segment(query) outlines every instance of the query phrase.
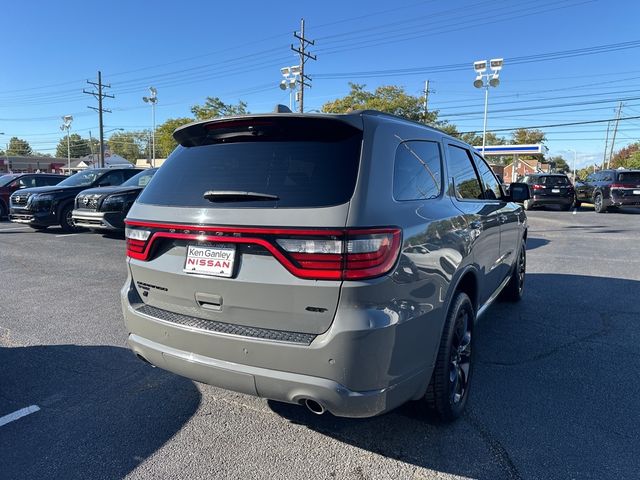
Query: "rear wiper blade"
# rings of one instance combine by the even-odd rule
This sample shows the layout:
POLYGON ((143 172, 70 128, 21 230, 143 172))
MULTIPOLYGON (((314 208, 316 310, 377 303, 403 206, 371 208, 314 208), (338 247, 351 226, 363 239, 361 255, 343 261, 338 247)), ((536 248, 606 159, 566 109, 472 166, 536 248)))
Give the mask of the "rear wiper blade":
POLYGON ((203 195, 204 198, 212 202, 237 201, 266 200, 279 200, 279 196, 271 194, 262 193, 256 192, 211 190, 205 192, 203 195))

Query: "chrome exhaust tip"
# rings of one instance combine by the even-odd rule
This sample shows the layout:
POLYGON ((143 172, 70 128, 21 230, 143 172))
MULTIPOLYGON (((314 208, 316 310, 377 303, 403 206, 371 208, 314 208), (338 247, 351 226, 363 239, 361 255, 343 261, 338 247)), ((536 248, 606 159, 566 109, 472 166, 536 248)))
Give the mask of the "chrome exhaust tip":
POLYGON ((304 404, 308 409, 308 410, 317 415, 322 415, 326 410, 323 405, 316 401, 312 399, 306 399, 304 400, 304 404))

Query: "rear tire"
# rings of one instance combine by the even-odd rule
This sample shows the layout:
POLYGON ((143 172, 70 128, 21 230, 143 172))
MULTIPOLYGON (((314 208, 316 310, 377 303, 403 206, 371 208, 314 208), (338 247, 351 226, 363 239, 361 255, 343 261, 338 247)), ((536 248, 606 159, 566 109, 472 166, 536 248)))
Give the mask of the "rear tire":
POLYGON ((577 200, 575 200, 574 203, 574 207, 576 208, 580 208, 581 206, 581 202, 577 200))
POLYGON ((73 232, 78 230, 73 221, 72 217, 73 205, 68 205, 61 211, 60 218, 60 224, 64 232, 73 232))
POLYGON ((526 244, 523 242, 519 252, 518 257, 509 281, 501 293, 501 299, 510 302, 519 302, 522 298, 524 289, 526 273, 526 244))
POLYGON ((4 218, 8 215, 8 212, 4 202, 0 201, 0 220, 4 218))
POLYGON ((564 211, 570 211, 573 206, 572 204, 568 204, 566 205, 561 205, 561 210, 564 211))
POLYGON ((603 197, 601 193, 597 193, 594 198, 594 211, 597 213, 606 213, 607 209, 603 202, 604 202, 603 197))
POLYGON ((468 400, 469 389, 473 368, 473 328, 475 321, 475 310, 469 297, 463 292, 456 292, 447 315, 434 369, 430 383, 422 400, 423 406, 436 415, 442 422, 452 422, 461 416, 468 400))

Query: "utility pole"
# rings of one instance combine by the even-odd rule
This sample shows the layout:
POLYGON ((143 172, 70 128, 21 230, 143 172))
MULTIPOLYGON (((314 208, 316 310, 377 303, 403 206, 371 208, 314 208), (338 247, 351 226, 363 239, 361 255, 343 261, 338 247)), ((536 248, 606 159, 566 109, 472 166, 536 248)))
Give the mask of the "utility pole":
POLYGON ((607 168, 609 168, 610 164, 613 154, 616 137, 619 121, 623 104, 622 102, 619 102, 617 114, 614 128, 613 132, 612 141, 611 145, 609 158, 607 164, 607 168))
POLYGON ((88 108, 95 110, 99 113, 99 141, 100 145, 99 154, 99 167, 104 167, 104 141, 103 118, 103 112, 111 113, 111 110, 103 108, 103 103, 102 105, 103 98, 116 98, 112 95, 103 93, 103 88, 111 88, 110 84, 104 85, 102 82, 101 71, 98 71, 98 82, 92 82, 87 79, 87 83, 96 87, 98 91, 87 91, 83 89, 83 93, 93 95, 98 101, 98 108, 90 106, 88 108))
POLYGON ((299 40, 299 48, 294 48, 293 44, 291 44, 291 50, 299 54, 300 59, 299 62, 301 71, 300 72, 300 76, 298 80, 300 87, 299 94, 299 112, 304 114, 304 86, 311 87, 310 83, 305 83, 305 79, 311 81, 311 78, 305 75, 305 63, 308 59, 317 60, 317 57, 305 51, 306 46, 315 44, 314 40, 309 40, 305 38, 304 29, 304 17, 301 21, 300 35, 296 31, 293 36, 299 40))
POLYGON ((607 128, 605 140, 605 145, 603 157, 602 169, 605 169, 606 167, 607 153, 608 145, 609 133, 611 125, 611 121, 607 123, 607 128))
POLYGON ((424 123, 427 124, 428 104, 428 97, 431 92, 429 88, 429 80, 426 80, 425 83, 424 96, 423 107, 423 111, 424 123))

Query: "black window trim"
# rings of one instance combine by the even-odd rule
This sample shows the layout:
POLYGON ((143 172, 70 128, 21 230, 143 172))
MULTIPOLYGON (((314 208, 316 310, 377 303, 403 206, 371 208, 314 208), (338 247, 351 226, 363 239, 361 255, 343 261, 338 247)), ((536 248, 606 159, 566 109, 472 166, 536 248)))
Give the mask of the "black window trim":
POLYGON ((485 164, 489 171, 496 181, 500 189, 501 197, 494 199, 484 198, 484 200, 489 202, 493 202, 506 203, 502 198, 504 195, 503 184, 500 182, 495 173, 484 157, 478 152, 473 149, 471 151, 473 163, 476 170, 477 175, 479 176, 483 194, 484 197, 486 193, 482 176, 480 176, 477 167, 475 159, 476 156, 485 164))

